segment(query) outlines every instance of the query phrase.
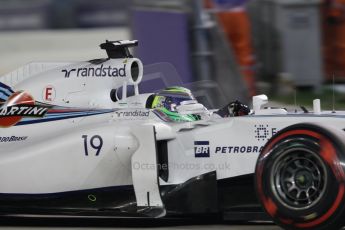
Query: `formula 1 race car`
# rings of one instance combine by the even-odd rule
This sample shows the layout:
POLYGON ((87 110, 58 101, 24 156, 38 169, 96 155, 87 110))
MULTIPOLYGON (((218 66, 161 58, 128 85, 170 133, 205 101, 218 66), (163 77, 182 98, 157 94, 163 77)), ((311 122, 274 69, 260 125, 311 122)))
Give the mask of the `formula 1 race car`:
POLYGON ((149 218, 210 216, 214 215, 233 220, 243 218, 264 210, 277 224, 288 229, 333 229, 342 227, 345 204, 345 175, 344 171, 345 149, 345 112, 322 112, 319 100, 315 100, 312 112, 304 111, 290 113, 281 108, 262 108, 267 102, 267 97, 263 95, 253 97, 253 109, 235 100, 219 110, 209 110, 199 103, 188 89, 181 87, 169 87, 154 93, 140 94, 139 87, 143 74, 143 66, 140 60, 132 57, 128 48, 137 45, 137 41, 107 41, 100 46, 109 54, 107 58, 75 63, 32 63, 18 69, 0 79, 0 215, 7 216, 45 217, 96 217, 100 218, 145 217, 149 218), (128 96, 128 87, 134 87, 134 95, 128 96))

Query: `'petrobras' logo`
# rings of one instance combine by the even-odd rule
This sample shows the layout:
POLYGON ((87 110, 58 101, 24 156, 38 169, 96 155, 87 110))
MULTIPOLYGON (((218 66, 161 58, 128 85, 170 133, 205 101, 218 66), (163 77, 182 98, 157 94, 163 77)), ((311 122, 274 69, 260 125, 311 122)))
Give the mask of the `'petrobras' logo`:
POLYGON ((195 157, 198 158, 206 158, 210 157, 210 152, 209 141, 195 141, 194 143, 194 147, 195 157))

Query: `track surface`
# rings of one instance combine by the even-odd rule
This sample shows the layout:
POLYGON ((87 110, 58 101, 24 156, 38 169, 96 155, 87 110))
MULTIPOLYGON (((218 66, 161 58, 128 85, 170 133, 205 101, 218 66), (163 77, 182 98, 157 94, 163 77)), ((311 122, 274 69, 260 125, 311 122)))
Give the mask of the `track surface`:
MULTIPOLYGON (((153 229, 160 230, 174 229, 181 230, 207 230, 211 229, 228 230, 276 230, 280 229, 279 227, 266 225, 255 226, 245 225, 241 226, 237 225, 218 225, 202 226, 195 225, 191 226, 187 226, 169 227, 163 227, 155 228, 153 229)), ((38 230, 36 229, 43 230, 76 230, 101 230, 106 229, 108 228, 103 228, 81 227, 75 227, 61 228, 57 227, 53 228, 42 227, 0 227, 0 229, 13 230, 38 230)), ((112 227, 112 229, 119 230, 125 230, 132 229, 136 230, 139 229, 143 229, 141 228, 124 228, 112 227)), ((144 228, 147 229, 151 229, 149 228, 144 228)))
POLYGON ((67 220, 55 219, 24 219, 0 218, 0 230, 8 229, 9 230, 56 230, 60 229, 65 230, 93 230, 116 229, 120 230, 131 229, 135 230, 138 229, 151 229, 164 230, 168 229, 189 230, 206 230, 210 229, 229 230, 278 230, 282 229, 270 223, 250 223, 228 222, 221 222, 214 220, 205 220, 205 218, 201 220, 175 220, 171 219, 167 220, 123 219, 88 220, 82 219, 78 220, 74 219, 67 220))

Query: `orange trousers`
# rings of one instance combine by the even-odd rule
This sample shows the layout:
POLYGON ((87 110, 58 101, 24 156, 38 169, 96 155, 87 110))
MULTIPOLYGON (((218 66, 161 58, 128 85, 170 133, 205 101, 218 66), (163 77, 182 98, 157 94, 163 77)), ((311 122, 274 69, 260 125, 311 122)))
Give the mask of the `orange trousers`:
POLYGON ((251 28, 249 19, 246 10, 242 10, 240 11, 226 11, 218 13, 218 18, 224 29, 225 34, 230 44, 233 49, 237 63, 241 66, 241 72, 244 77, 245 82, 249 90, 250 96, 256 95, 254 63, 255 64, 252 45, 251 36, 251 28))
POLYGON ((328 80, 331 80, 333 75, 339 80, 340 79, 345 80, 345 0, 334 0, 332 4, 325 4, 322 11, 323 19, 323 48, 324 62, 326 75, 328 80))

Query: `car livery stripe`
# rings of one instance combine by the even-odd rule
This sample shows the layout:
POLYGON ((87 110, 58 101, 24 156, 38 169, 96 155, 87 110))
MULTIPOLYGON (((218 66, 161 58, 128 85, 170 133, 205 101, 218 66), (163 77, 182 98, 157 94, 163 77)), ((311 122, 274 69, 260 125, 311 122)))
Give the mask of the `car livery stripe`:
POLYGON ((86 110, 88 109, 84 110, 86 109, 69 109, 71 110, 67 109, 53 109, 49 110, 49 113, 66 113, 79 112, 92 111, 92 109, 86 110))
MULTIPOLYGON (((74 116, 72 117, 79 116, 84 116, 86 115, 99 114, 104 112, 96 112, 98 113, 92 112, 94 113, 89 112, 86 112, 82 113, 77 113, 61 114, 49 114, 47 115, 43 118, 40 119, 44 119, 61 118, 68 118, 74 116)), ((26 118, 22 119, 22 121, 36 120, 34 119, 36 118, 26 118)))
POLYGON ((48 113, 47 112, 46 117, 54 117, 58 116, 62 117, 65 116, 78 115, 82 115, 95 113, 112 112, 115 110, 96 110, 98 111, 92 110, 84 110, 86 111, 71 112, 55 113, 51 113, 49 110, 48 113))
POLYGON ((4 89, 10 91, 11 93, 15 93, 14 92, 11 87, 4 84, 0 82, 0 89, 4 89))
POLYGON ((10 95, 0 89, 0 98, 1 100, 6 101, 9 97, 10 95))
POLYGON ((0 100, 2 101, 6 101, 14 92, 10 87, 0 82, 0 100))
POLYGON ((34 118, 25 118, 15 126, 19 126, 32 124, 48 122, 61 120, 68 119, 83 117, 91 116, 109 113, 116 111, 117 110, 111 109, 106 109, 102 110, 87 110, 79 112, 66 112, 68 111, 61 113, 50 113, 50 111, 49 110, 45 117, 40 119, 34 118))

